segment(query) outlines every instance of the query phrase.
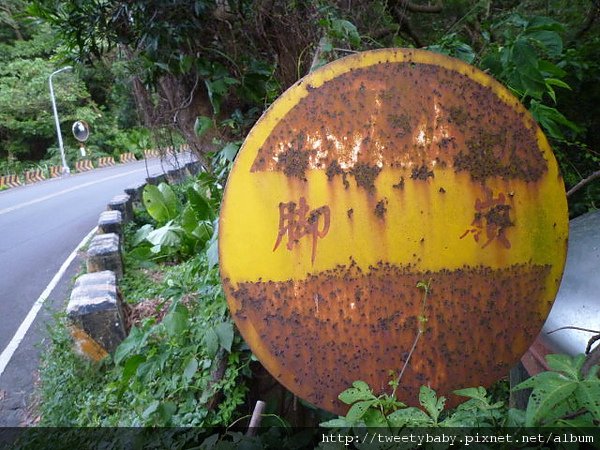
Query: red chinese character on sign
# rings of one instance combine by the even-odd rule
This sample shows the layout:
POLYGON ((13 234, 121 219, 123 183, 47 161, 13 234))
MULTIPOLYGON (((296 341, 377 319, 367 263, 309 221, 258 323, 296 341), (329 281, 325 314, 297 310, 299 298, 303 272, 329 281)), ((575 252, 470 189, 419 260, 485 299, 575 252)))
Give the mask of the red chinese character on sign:
POLYGON ((487 240, 481 248, 487 247, 492 241, 496 240, 508 249, 511 245, 506 235, 506 229, 514 225, 510 218, 510 212, 511 206, 507 204, 505 195, 501 192, 495 199, 491 190, 486 190, 484 200, 477 199, 475 203, 475 213, 474 218, 471 224, 472 228, 465 231, 460 237, 460 240, 470 233, 473 234, 475 241, 478 243, 484 230, 487 240))
POLYGON ((274 251, 278 248, 286 234, 288 236, 286 247, 289 251, 305 236, 312 236, 312 256, 311 260, 314 264, 316 253, 317 240, 326 236, 328 232, 330 224, 330 208, 326 205, 309 212, 309 207, 304 197, 301 197, 298 205, 294 202, 279 203, 279 228, 278 235, 273 250, 274 251))

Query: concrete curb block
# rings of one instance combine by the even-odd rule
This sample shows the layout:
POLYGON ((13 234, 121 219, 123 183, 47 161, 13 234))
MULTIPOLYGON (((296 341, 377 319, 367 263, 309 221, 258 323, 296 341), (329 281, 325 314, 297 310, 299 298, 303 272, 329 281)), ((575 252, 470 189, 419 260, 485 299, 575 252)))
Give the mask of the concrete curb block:
POLYGON ((101 213, 98 222, 98 234, 108 234, 112 233, 117 234, 121 239, 123 235, 122 228, 123 220, 121 212, 117 210, 108 210, 101 213))
POLYGON ((108 210, 116 210, 121 212, 122 216, 123 223, 126 223, 133 219, 133 210, 132 201, 130 196, 126 194, 121 194, 112 198, 108 205, 108 210))
POLYGON ((182 183, 186 176, 183 168, 179 168, 167 171, 166 177, 167 181, 171 184, 177 184, 182 183))
POLYGON ((141 182, 130 186, 125 189, 125 194, 129 195, 131 199, 132 203, 141 205, 143 201, 143 191, 147 183, 145 182, 141 182))
POLYGON ((123 304, 117 285, 124 273, 122 247, 123 225, 128 221, 133 219, 133 203, 141 204, 144 189, 147 184, 158 184, 168 180, 174 183, 181 182, 190 174, 195 174, 194 167, 201 167, 195 163, 189 163, 184 167, 170 171, 170 178, 163 174, 154 174, 147 178, 145 182, 140 182, 125 189, 125 194, 116 195, 107 205, 107 210, 101 213, 98 220, 98 233, 92 238, 87 252, 86 265, 88 273, 79 277, 74 286, 67 309, 67 313, 70 324, 70 330, 76 352, 93 361, 99 361, 115 350, 119 344, 127 337, 123 312, 123 304))
POLYGON ((146 179, 147 184, 157 185, 161 183, 166 181, 166 175, 164 174, 153 174, 149 176, 146 179))
POLYGON ((114 350, 126 336, 124 316, 122 309, 122 302, 117 289, 116 275, 111 271, 103 271, 82 275, 76 282, 67 307, 67 315, 71 325, 70 329, 75 345, 76 351, 94 361, 98 361, 114 350))
POLYGON ((92 238, 87 254, 87 269, 88 273, 99 272, 110 270, 116 275, 117 279, 121 279, 123 275, 123 263, 121 251, 121 247, 119 235, 114 233, 107 233, 105 234, 98 234, 92 238))

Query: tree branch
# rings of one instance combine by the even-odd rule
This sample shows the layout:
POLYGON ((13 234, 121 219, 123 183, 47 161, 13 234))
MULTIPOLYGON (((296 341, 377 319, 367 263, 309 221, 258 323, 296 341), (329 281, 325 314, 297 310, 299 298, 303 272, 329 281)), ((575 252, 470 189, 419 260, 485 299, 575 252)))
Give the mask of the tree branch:
POLYGON ((409 36, 414 42, 417 47, 423 47, 424 43, 423 42, 413 29, 407 17, 401 7, 397 6, 393 8, 393 14, 401 28, 403 28, 409 36))
POLYGON ((443 8, 442 1, 440 0, 437 4, 433 5, 422 5, 410 3, 408 0, 401 0, 401 6, 406 8, 409 12, 426 13, 440 13, 443 8))
POLYGON ((573 42, 579 39, 586 33, 590 30, 598 16, 600 12, 600 3, 598 0, 594 0, 586 18, 582 28, 574 35, 573 42))
POLYGON ((576 192, 593 181, 597 178, 600 178, 600 170, 599 170, 597 171, 596 171, 586 178, 582 180, 570 189, 566 194, 567 198, 571 196, 576 192))

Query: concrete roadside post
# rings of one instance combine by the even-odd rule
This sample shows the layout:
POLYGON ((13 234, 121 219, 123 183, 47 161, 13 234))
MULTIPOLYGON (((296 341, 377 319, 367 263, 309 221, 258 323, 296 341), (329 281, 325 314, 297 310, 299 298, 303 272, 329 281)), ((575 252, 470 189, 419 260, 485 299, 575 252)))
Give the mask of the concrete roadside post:
POLYGON ((121 212, 123 221, 125 223, 129 222, 133 217, 133 208, 131 198, 128 194, 122 194, 114 197, 112 199, 108 204, 108 210, 116 210, 121 212))
POLYGON ((118 294, 115 273, 110 270, 82 275, 76 282, 67 307, 67 314, 70 324, 70 328, 77 352, 92 360, 97 361, 116 349, 119 344, 126 336, 125 325, 121 299, 118 294))
POLYGON ((119 236, 114 233, 96 235, 91 242, 87 254, 87 270, 89 273, 110 270, 114 272, 117 279, 121 279, 123 275, 123 264, 119 236))

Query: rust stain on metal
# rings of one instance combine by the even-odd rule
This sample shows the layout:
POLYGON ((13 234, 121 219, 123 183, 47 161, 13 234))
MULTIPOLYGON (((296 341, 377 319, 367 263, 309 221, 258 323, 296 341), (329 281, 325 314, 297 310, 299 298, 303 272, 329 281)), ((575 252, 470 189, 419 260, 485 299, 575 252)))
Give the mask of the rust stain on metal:
POLYGON ((241 323, 251 322, 272 354, 281 356, 280 362, 286 373, 280 380, 288 386, 293 385, 296 393, 310 402, 339 413, 345 412, 345 406, 331 394, 341 392, 358 379, 368 382, 376 389, 386 389, 380 384, 389 377, 388 371, 401 369, 416 335, 422 292, 415 287, 419 281, 432 279, 432 288, 428 303, 428 324, 424 339, 428 344, 417 347, 401 383, 399 396, 403 401, 415 404, 417 400, 414 394, 422 383, 429 383, 441 392, 448 393, 456 389, 495 382, 498 371, 508 371, 514 362, 514 353, 523 354, 537 334, 545 319, 537 310, 537 301, 544 294, 543 282, 550 267, 525 264, 495 270, 483 266, 433 272, 416 272, 409 266, 400 267, 381 262, 366 274, 353 263, 297 281, 240 283, 236 288, 226 279, 224 283, 225 291, 241 305, 233 317, 241 323), (318 295, 318 304, 312 301, 318 295))
MULTIPOLYGON (((299 101, 297 106, 279 122, 258 153, 251 168, 252 172, 279 171, 301 178, 307 168, 330 168, 332 176, 341 172, 354 175, 359 186, 371 191, 382 160, 392 167, 406 167, 423 170, 423 166, 414 167, 416 161, 433 160, 458 172, 468 172, 476 182, 492 176, 536 182, 546 171, 546 161, 537 148, 535 129, 525 125, 523 120, 510 106, 497 101, 497 97, 489 87, 473 82, 464 75, 441 67, 407 63, 381 63, 376 66, 356 69, 330 80, 299 101), (298 149, 306 149, 302 160, 294 157, 298 149)), ((424 172, 416 172, 420 179, 429 174, 431 168, 424 172)))
POLYGON ((473 221, 470 226, 474 227, 466 230, 464 234, 460 236, 461 239, 472 233, 476 242, 479 242, 481 235, 485 229, 487 241, 483 244, 482 248, 487 247, 492 241, 497 240, 507 249, 512 247, 506 235, 506 231, 508 227, 513 227, 514 223, 510 217, 511 206, 508 204, 504 193, 499 193, 497 197, 494 197, 492 191, 488 190, 484 199, 477 199, 475 203, 475 212, 473 221))
POLYGON ((385 215, 387 211, 386 205, 387 203, 387 199, 381 199, 377 204, 374 211, 375 215, 380 219, 384 219, 385 215))

